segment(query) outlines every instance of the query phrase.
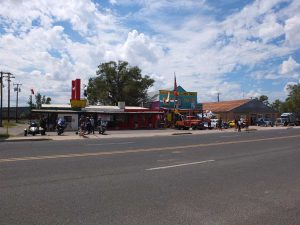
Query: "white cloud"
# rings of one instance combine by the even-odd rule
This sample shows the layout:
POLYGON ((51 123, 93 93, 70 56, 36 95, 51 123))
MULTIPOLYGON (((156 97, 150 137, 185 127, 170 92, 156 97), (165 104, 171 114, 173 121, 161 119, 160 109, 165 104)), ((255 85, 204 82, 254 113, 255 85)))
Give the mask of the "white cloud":
POLYGON ((262 91, 260 90, 250 90, 250 91, 245 94, 247 95, 245 95, 247 99, 256 98, 262 95, 262 91))
POLYGON ((299 33, 300 29, 300 16, 298 15, 296 16, 294 16, 286 21, 285 28, 286 38, 286 42, 291 46, 296 47, 300 47, 300 37, 299 33))
POLYGON ((294 77, 298 77, 299 75, 299 70, 298 72, 296 71, 300 68, 300 64, 298 63, 290 56, 288 60, 284 61, 283 62, 281 66, 281 69, 280 73, 286 76, 294 77))
POLYGON ((262 24, 259 26, 258 27, 258 35, 265 43, 273 39, 274 38, 278 37, 283 34, 284 34, 284 27, 276 21, 276 17, 274 13, 270 13, 272 14, 267 15, 264 20, 262 24))
POLYGON ((272 71, 266 70, 265 71, 259 70, 261 71, 257 71, 250 75, 250 76, 256 80, 261 80, 265 79, 270 80, 277 80, 281 78, 281 77, 277 72, 277 71, 273 70, 275 71, 270 70, 272 71))
MULTIPOLYGON (((300 19, 298 14, 300 7, 299 1, 293 1, 277 0, 273 1, 257 0, 238 11, 221 20, 215 17, 216 10, 209 7, 206 1, 181 0, 171 1, 109 0, 112 8, 107 9, 93 1, 81 0, 50 1, 42 0, 38 2, 25 0, 21 1, 1 1, 0 16, 0 23, 4 31, 0 35, 0 56, 1 68, 12 72, 24 83, 23 88, 29 91, 33 83, 38 90, 43 90, 47 93, 54 93, 53 102, 67 102, 69 97, 69 84, 71 79, 80 78, 85 82, 95 74, 96 68, 101 62, 112 60, 127 60, 130 64, 139 66, 144 74, 149 74, 157 81, 154 88, 158 89, 173 86, 173 75, 175 71, 178 83, 189 91, 197 91, 200 99, 215 100, 215 90, 219 90, 222 94, 222 99, 242 98, 241 89, 237 76, 229 83, 224 82, 226 76, 244 67, 257 79, 288 79, 295 78, 295 74, 299 74, 299 64, 291 57, 281 65, 277 64, 273 67, 279 68, 279 75, 274 69, 266 68, 252 72, 256 65, 272 60, 291 55, 299 48, 300 42, 298 32, 300 28, 300 19), (113 9, 123 4, 138 6, 140 10, 133 12, 128 12, 125 16, 119 15, 118 11, 113 9), (276 8, 281 2, 286 2, 288 6, 284 9, 276 8), (278 37, 282 37, 282 41, 275 44, 271 42, 278 37), (42 85, 45 79, 50 85, 42 85), (58 98, 58 93, 66 96, 58 98), (126 24, 128 18, 131 24, 126 24)), ((262 91, 253 90, 248 92, 253 95, 262 91)), ((246 76, 242 71, 239 76, 246 76)))
POLYGON ((116 0, 109 0, 110 4, 114 5, 118 3, 118 1, 116 0))
POLYGON ((158 62, 159 58, 163 56, 163 52, 160 48, 160 47, 155 44, 155 42, 151 41, 148 37, 143 34, 139 34, 136 30, 132 30, 134 31, 128 33, 128 37, 121 49, 121 56, 123 60, 126 60, 135 65, 138 65, 145 66, 148 64, 153 64, 158 62))

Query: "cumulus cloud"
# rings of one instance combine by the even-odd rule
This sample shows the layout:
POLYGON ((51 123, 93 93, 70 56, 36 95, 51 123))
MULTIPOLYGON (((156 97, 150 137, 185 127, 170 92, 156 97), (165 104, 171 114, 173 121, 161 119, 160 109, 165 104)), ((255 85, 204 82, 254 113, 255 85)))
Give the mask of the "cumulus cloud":
POLYGON ((293 47, 300 47, 300 38, 299 34, 300 26, 300 16, 298 15, 296 15, 286 21, 285 28, 284 26, 286 37, 286 41, 288 44, 289 45, 293 47))
POLYGON ((282 74, 286 76, 294 77, 298 77, 299 75, 299 71, 297 72, 298 69, 300 69, 300 64, 298 63, 290 56, 288 59, 289 60, 283 61, 283 62, 281 66, 281 72, 280 70, 281 74, 282 74))
MULTIPOLYGON (((300 43, 298 32, 300 28, 300 19, 298 14, 300 7, 299 1, 276 0, 272 1, 256 0, 225 16, 216 15, 219 11, 211 6, 208 1, 189 0, 185 1, 170 1, 110 0, 107 8, 95 1, 85 0, 78 0, 52 1, 42 0, 37 3, 29 0, 1 2, 0 15, 0 56, 1 68, 13 72, 23 84, 23 88, 29 91, 32 86, 32 79, 37 89, 55 95, 54 102, 68 103, 69 95, 69 80, 76 78, 80 78, 86 83, 89 77, 94 75, 97 67, 102 62, 113 60, 127 60, 130 64, 139 66, 144 74, 148 74, 156 80, 154 90, 173 86, 173 76, 176 71, 178 84, 183 86, 187 91, 197 91, 200 100, 214 100, 217 89, 222 94, 222 100, 242 97, 239 79, 245 76, 252 78, 251 82, 261 81, 267 79, 278 80, 283 79, 293 79, 299 77, 299 63, 294 60, 299 57, 294 57, 295 52, 299 49, 300 43), (126 5, 126 9, 136 10, 124 12, 115 7, 126 5), (275 63, 279 58, 286 58, 291 56, 280 65, 275 63), (232 82, 226 82, 227 75, 232 77, 232 82), (43 85, 44 80, 48 81, 50 85, 43 85)), ((264 92, 258 84, 256 90, 245 90, 253 98, 258 93, 264 92)))
POLYGON ((143 66, 143 64, 148 63, 152 64, 157 63, 158 59, 163 56, 163 52, 162 49, 153 42, 148 37, 143 34, 139 34, 136 30, 132 30, 134 31, 128 33, 128 35, 127 39, 123 45, 121 49, 121 55, 123 59, 128 61, 135 65, 139 65, 143 66))

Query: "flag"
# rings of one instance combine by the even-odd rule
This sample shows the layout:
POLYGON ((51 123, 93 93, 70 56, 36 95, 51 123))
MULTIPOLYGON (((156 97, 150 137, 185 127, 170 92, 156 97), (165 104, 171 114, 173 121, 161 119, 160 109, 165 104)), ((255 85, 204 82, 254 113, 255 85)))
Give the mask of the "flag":
POLYGON ((31 89, 31 94, 34 95, 34 91, 35 90, 31 89))
POLYGON ((174 72, 174 96, 178 96, 177 87, 176 76, 174 72))
POLYGON ((169 103, 170 101, 170 92, 168 92, 168 97, 167 95, 166 103, 169 103))

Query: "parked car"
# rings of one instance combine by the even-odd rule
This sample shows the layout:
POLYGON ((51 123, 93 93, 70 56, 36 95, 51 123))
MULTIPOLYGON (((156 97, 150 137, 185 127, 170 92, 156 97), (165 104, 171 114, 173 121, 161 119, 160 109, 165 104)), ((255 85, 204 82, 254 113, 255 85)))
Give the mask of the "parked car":
POLYGON ((180 120, 176 121, 175 126, 175 128, 179 129, 183 129, 186 130, 190 128, 195 129, 202 129, 204 128, 204 124, 202 123, 206 120, 203 121, 194 116, 182 116, 181 115, 180 120))
POLYGON ((262 118, 256 121, 256 123, 257 126, 262 126, 266 127, 269 126, 273 127, 273 122, 271 120, 267 119, 262 119, 262 118))

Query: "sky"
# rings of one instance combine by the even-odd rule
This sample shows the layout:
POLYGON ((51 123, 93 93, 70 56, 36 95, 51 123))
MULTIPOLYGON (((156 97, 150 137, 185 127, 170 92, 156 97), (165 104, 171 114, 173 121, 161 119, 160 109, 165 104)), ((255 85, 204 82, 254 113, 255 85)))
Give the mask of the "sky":
MULTIPOLYGON (((266 94, 271 102, 277 99, 284 100, 287 96, 287 85, 299 83, 300 76, 300 0, 225 0, 90 0, 66 0, 62 1, 42 0, 37 1, 27 0, 0 0, 0 71, 11 72, 15 77, 11 83, 11 105, 15 105, 16 95, 12 83, 22 83, 18 104, 26 106, 31 90, 52 98, 52 103, 67 104, 71 97, 71 80, 80 78, 83 84, 87 84, 89 78, 96 76, 97 66, 108 61, 128 61, 131 66, 138 66, 144 75, 148 75, 156 81, 149 91, 172 88, 174 84, 174 74, 176 74, 177 83, 187 91, 198 92, 198 102, 217 101, 217 93, 220 93, 220 101, 259 97, 266 94)), ((3 100, 5 107, 7 103, 7 83, 4 79, 3 100)))

